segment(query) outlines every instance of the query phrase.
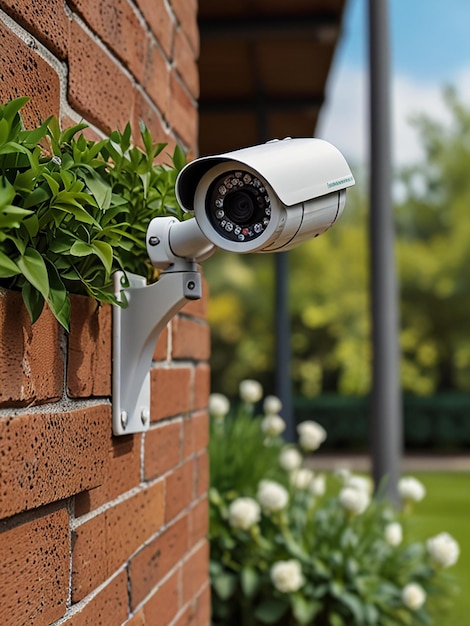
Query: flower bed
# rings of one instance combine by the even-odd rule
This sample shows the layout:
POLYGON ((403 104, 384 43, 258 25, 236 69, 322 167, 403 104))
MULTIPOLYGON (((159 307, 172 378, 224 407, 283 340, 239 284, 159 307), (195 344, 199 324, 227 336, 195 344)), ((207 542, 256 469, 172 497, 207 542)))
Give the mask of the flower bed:
POLYGON ((413 508, 426 495, 422 484, 413 477, 403 477, 398 485, 404 506, 399 512, 382 498, 372 497, 372 484, 368 477, 353 475, 346 469, 328 475, 315 473, 305 463, 306 458, 322 444, 328 433, 311 419, 299 424, 299 446, 286 445, 281 437, 285 424, 278 414, 281 408, 278 398, 268 397, 263 401, 263 415, 254 418, 254 408, 262 399, 262 389, 256 381, 244 381, 240 386, 240 406, 232 413, 228 400, 219 394, 213 394, 210 401, 211 423, 210 457, 211 467, 210 512, 211 572, 214 624, 253 626, 260 624, 338 626, 440 624, 453 587, 452 579, 445 570, 457 561, 460 547, 449 534, 444 532, 423 542, 412 539, 407 528, 407 519, 413 508))

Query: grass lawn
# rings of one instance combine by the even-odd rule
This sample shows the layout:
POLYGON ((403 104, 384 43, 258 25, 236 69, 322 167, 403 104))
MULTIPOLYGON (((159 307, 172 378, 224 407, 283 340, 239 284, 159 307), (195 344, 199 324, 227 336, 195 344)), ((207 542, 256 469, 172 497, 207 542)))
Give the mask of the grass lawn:
POLYGON ((453 607, 444 624, 437 626, 463 626, 470 623, 470 493, 470 472, 414 472, 413 474, 426 486, 426 498, 416 505, 410 520, 410 529, 416 538, 423 539, 433 536, 443 531, 447 531, 459 542, 461 550, 458 563, 449 570, 455 577, 461 590, 457 596, 453 607))

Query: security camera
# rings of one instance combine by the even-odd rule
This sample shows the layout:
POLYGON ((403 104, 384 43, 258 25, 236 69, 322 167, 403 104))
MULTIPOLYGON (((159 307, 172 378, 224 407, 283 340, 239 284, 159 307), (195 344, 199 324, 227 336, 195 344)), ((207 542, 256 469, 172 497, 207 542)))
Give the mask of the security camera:
MULTIPOLYGON (((162 238, 167 240, 167 252, 172 251, 178 258, 192 252, 187 247, 196 236, 198 229, 213 247, 238 253, 286 251, 322 233, 331 227, 343 212, 346 196, 346 189, 356 182, 345 159, 338 149, 326 141, 314 138, 287 138, 214 156, 200 158, 186 165, 177 178, 175 191, 178 201, 185 210, 193 212, 197 227, 183 223, 165 234, 162 238), (184 232, 182 249, 180 240, 180 230, 184 232)), ((149 242, 163 239, 152 232, 161 218, 155 218, 149 229, 149 242)), ((162 251, 149 244, 148 249, 151 260, 162 251)), ((161 268, 161 262, 157 258, 157 266, 161 268)))
POLYGON ((150 397, 150 369, 156 340, 167 323, 187 302, 202 297, 201 279, 197 264, 211 255, 218 248, 237 253, 284 251, 322 233, 333 225, 344 209, 346 189, 354 184, 354 178, 342 154, 327 141, 311 138, 278 140, 261 145, 195 160, 182 169, 176 181, 176 195, 182 207, 195 215, 181 222, 173 217, 157 217, 150 222, 147 232, 147 250, 153 266, 163 270, 157 282, 147 285, 144 278, 127 274, 123 284, 120 275, 116 275, 115 298, 125 297, 127 308, 113 307, 113 432, 117 435, 143 431, 149 427, 150 397))

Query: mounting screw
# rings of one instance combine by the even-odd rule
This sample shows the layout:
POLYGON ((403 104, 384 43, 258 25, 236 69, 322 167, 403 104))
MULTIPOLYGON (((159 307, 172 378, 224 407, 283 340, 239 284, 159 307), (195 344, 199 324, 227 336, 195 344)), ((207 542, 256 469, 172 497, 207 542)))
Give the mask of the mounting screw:
POLYGON ((158 245, 160 243, 160 239, 156 236, 151 236, 148 241, 149 245, 154 246, 158 245))
POLYGON ((141 420, 143 425, 145 425, 149 422, 150 416, 150 412, 148 408, 145 407, 141 409, 141 420))
POLYGON ((195 289, 196 285, 196 283, 194 281, 190 280, 187 284, 187 289, 191 291, 195 289))
POLYGON ((128 415, 126 411, 122 411, 120 417, 121 421, 121 425, 124 430, 126 429, 128 422, 128 415))

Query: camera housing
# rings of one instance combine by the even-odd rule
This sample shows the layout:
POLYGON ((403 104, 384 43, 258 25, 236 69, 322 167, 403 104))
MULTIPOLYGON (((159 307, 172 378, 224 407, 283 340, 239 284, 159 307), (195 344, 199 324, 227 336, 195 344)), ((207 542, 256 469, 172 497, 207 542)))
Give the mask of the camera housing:
POLYGON ((284 251, 322 233, 332 226, 343 211, 347 188, 355 184, 354 178, 345 159, 338 149, 328 142, 314 138, 287 138, 214 156, 200 158, 186 165, 180 173, 176 182, 177 199, 185 210, 193 211, 198 225, 204 236, 217 248, 238 253, 284 251))

